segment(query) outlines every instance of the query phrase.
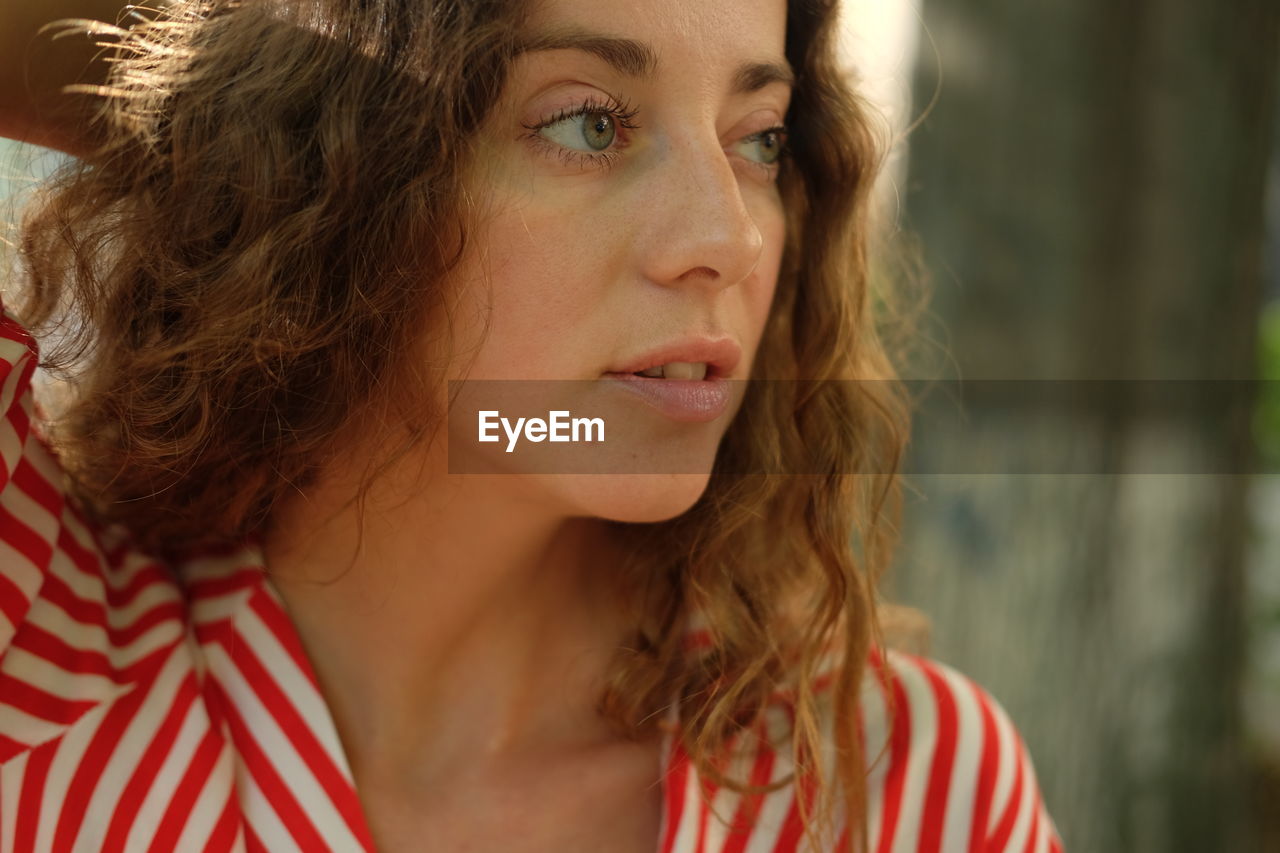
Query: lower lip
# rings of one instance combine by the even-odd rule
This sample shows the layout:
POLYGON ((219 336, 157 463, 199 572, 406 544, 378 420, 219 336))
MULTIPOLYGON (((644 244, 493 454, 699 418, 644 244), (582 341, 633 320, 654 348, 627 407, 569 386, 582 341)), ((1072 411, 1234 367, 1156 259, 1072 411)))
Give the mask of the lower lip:
POLYGON ((605 377, 619 382, 621 386, 634 393, 667 417, 675 421, 697 423, 712 421, 724 413, 730 401, 730 389, 726 380, 719 378, 696 380, 655 378, 626 373, 606 373, 605 377))

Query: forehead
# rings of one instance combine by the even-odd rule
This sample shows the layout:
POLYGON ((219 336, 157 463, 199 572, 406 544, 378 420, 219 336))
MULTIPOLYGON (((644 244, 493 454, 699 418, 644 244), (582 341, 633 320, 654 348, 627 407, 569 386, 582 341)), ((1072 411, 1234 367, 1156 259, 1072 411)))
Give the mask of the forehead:
POLYGON ((752 65, 773 65, 785 68, 786 0, 561 0, 537 0, 526 19, 525 42, 530 50, 582 45, 594 37, 604 51, 587 49, 633 76, 686 75, 694 70, 709 71, 717 67, 739 72, 752 65))

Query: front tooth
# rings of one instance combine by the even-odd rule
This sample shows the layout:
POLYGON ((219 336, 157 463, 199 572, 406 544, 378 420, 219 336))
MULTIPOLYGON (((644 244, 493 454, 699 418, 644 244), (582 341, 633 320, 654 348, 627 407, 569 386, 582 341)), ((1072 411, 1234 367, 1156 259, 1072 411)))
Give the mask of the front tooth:
POLYGON ((663 365, 663 376, 670 379, 701 380, 705 378, 707 370, 706 363, 673 362, 663 365))
POLYGON ((659 365, 639 372, 640 375, 655 378, 661 378, 663 375, 663 367, 659 365))

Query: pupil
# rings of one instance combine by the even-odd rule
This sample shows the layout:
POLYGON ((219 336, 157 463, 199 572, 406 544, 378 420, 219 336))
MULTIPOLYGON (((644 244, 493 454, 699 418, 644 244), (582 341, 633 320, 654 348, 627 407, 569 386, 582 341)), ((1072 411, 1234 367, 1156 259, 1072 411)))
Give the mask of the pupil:
POLYGON ((586 138, 588 143, 597 150, 607 148, 615 136, 612 119, 607 113, 598 112, 587 115, 591 120, 586 130, 586 138))

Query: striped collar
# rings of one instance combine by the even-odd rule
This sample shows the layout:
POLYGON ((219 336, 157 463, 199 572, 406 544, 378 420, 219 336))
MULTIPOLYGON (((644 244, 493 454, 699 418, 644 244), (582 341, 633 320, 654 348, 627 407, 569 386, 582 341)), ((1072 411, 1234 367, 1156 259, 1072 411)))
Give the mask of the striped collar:
MULTIPOLYGON (((305 826, 303 833, 314 845, 305 849, 374 850, 373 841, 337 727, 313 669, 279 593, 267 574, 259 545, 251 539, 235 550, 184 561, 182 575, 190 606, 191 640, 197 648, 202 685, 215 721, 249 772, 239 773, 246 825, 258 820, 288 821, 290 830, 305 826), (265 795, 272 801, 279 816, 264 808, 254 814, 253 801, 265 795)), ((690 821, 681 821, 690 797, 698 797, 696 774, 673 732, 678 724, 674 702, 667 713, 661 752, 663 795, 662 823, 657 853, 670 853, 689 848, 676 842, 689 832, 690 821)))

